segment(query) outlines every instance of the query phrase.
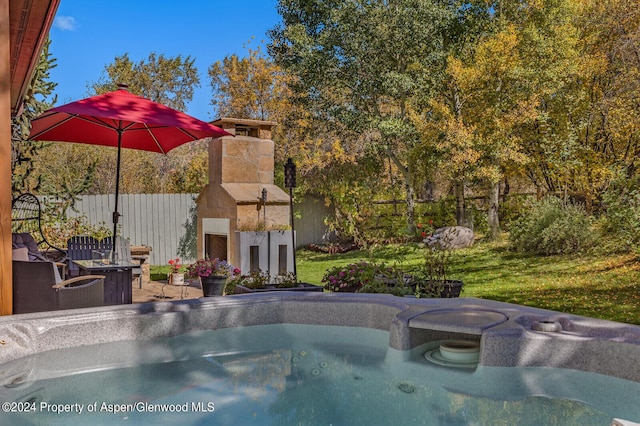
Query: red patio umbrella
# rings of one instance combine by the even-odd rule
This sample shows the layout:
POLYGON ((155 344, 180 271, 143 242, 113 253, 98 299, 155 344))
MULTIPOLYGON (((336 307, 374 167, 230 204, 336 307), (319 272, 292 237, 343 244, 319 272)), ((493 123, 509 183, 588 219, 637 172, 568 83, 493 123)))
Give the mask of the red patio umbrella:
POLYGON ((181 112, 126 91, 126 86, 120 85, 118 90, 63 105, 46 111, 32 121, 32 127, 28 140, 71 142, 118 147, 115 195, 115 209, 113 213, 113 237, 115 238, 119 216, 118 207, 121 154, 121 148, 127 148, 166 154, 171 150, 185 143, 209 137, 219 137, 230 134, 222 129, 181 112))

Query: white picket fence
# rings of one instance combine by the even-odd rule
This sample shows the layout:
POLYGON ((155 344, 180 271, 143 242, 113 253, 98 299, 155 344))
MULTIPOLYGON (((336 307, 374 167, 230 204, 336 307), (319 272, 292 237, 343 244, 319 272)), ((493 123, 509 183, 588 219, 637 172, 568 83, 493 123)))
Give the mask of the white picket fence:
MULTIPOLYGON (((179 240, 186 234, 185 226, 188 222, 190 211, 198 194, 121 194, 118 209, 122 215, 119 221, 119 234, 129 239, 132 245, 146 245, 152 247, 150 265, 163 265, 178 255, 179 240)), ((308 198, 305 202, 295 206, 302 218, 295 220, 298 247, 321 242, 326 232, 322 217, 330 212, 321 202, 308 198)), ((112 214, 114 210, 115 196, 111 195, 82 195, 74 207, 76 211, 69 209, 66 214, 70 217, 85 216, 90 224, 97 226, 103 225, 112 230, 112 214)), ((188 262, 194 259, 183 259, 188 262)))

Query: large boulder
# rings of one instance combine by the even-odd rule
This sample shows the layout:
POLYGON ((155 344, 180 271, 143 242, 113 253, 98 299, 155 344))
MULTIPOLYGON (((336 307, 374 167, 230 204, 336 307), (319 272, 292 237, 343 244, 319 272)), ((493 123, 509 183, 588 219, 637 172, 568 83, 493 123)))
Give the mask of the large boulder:
POLYGON ((445 249, 456 249, 468 247, 472 245, 474 241, 474 232, 469 228, 461 226, 450 226, 436 229, 431 236, 429 236, 422 241, 429 247, 442 250, 445 249))

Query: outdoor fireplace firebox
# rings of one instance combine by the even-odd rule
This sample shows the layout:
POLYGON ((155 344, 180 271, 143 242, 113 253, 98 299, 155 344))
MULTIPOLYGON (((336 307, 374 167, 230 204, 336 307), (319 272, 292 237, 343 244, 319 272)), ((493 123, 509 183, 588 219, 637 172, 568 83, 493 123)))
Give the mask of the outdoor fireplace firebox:
POLYGON ((273 276, 288 272, 294 272, 294 249, 295 233, 291 229, 289 221, 291 210, 289 194, 274 184, 274 144, 271 138, 271 130, 277 123, 268 121, 227 118, 222 118, 211 123, 234 135, 211 139, 209 146, 209 183, 197 197, 198 233, 198 257, 220 258, 227 260, 246 274, 257 271, 268 272, 273 276))

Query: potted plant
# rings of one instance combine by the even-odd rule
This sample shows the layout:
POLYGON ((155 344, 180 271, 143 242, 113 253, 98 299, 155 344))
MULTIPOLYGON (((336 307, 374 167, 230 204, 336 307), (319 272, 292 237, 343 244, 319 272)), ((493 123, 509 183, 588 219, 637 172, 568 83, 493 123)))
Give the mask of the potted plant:
POLYGON ((275 277, 270 276, 267 272, 258 271, 245 275, 238 275, 228 281, 225 291, 226 295, 232 293, 239 294, 272 291, 322 291, 323 287, 297 281, 297 277, 291 272, 279 275, 275 277))
POLYGON ((225 260, 217 258, 211 259, 200 259, 187 267, 187 276, 193 278, 199 278, 203 292, 204 297, 213 296, 222 296, 228 278, 240 273, 240 271, 225 260))
POLYGON ((172 285, 185 285, 184 275, 183 270, 183 265, 181 264, 181 260, 178 256, 177 258, 169 260, 168 263, 170 267, 170 272, 168 275, 168 283, 172 285))

